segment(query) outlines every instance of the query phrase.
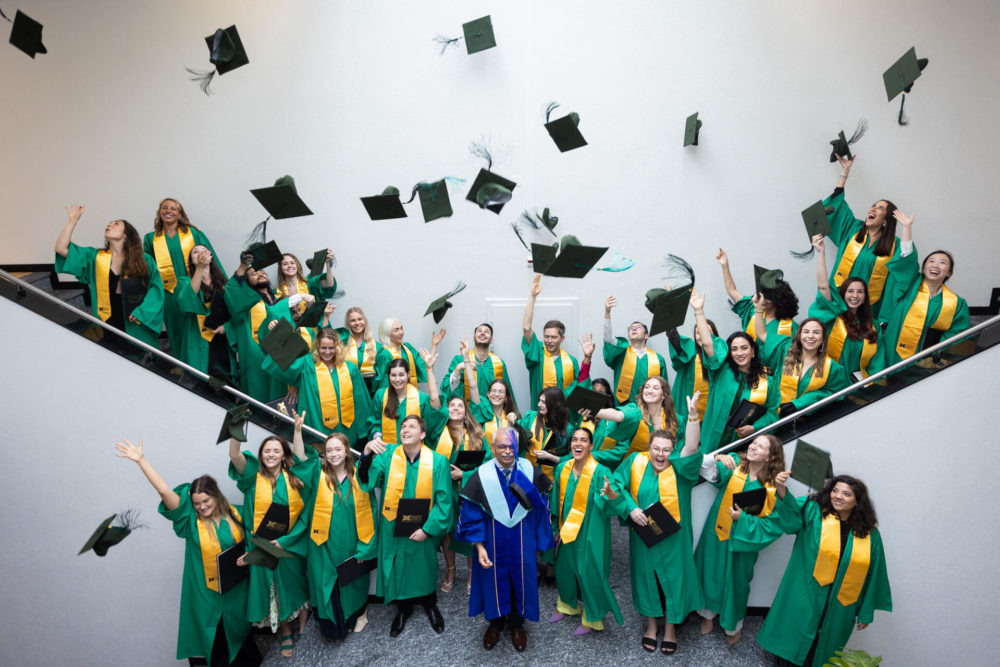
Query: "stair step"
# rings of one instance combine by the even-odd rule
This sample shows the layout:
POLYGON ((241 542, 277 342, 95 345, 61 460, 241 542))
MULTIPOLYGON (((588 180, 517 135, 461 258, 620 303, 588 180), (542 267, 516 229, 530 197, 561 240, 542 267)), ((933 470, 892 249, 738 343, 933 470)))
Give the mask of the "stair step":
POLYGON ((20 277, 22 280, 44 291, 49 292, 53 291, 51 280, 51 275, 47 272, 33 272, 20 277))
POLYGON ((87 310, 85 299, 85 292, 81 289, 59 289, 57 290, 51 290, 51 293, 60 300, 83 311, 87 310))

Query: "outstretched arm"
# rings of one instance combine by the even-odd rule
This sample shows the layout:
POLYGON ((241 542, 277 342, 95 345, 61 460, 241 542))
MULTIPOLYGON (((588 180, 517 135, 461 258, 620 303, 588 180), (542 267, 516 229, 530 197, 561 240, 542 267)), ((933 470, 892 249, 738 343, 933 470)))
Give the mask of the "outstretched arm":
POLYGON ((829 281, 824 238, 823 234, 818 234, 812 237, 812 245, 816 251, 817 259, 817 283, 818 289, 825 299, 829 300, 832 298, 829 281))
POLYGON ((700 397, 700 391, 696 391, 693 395, 686 398, 688 407, 688 421, 685 432, 685 442, 683 448, 680 453, 681 457, 689 456, 696 453, 699 449, 700 431, 701 423, 698 417, 697 403, 700 397))
POLYGON ((739 291, 736 286, 730 270, 728 256, 722 248, 719 248, 716 258, 721 267, 726 291, 730 299, 734 302, 739 301, 743 296, 739 291))
POLYGON ((764 312, 763 297, 759 292, 753 297, 754 313, 754 323, 756 335, 761 346, 766 342, 767 336, 766 324, 764 312))
POLYGON ((840 188, 845 188, 847 179, 849 175, 854 160, 857 156, 855 153, 854 158, 849 160, 839 155, 836 156, 841 168, 841 173, 838 178, 835 187, 840 188))
POLYGON ((133 445, 125 438, 115 444, 117 457, 129 459, 137 463, 147 479, 160 496, 167 510, 173 510, 180 506, 180 498, 146 459, 143 454, 142 441, 139 441, 138 445, 133 445))
POLYGON ((325 277, 322 285, 327 288, 333 288, 335 284, 335 280, 333 272, 333 267, 334 253, 332 249, 328 247, 325 261, 326 265, 325 277))
POLYGON ((463 363, 465 377, 469 378, 470 390, 470 401, 474 404, 480 404, 480 394, 478 386, 473 386, 473 379, 478 377, 475 371, 472 358, 469 354, 468 343, 467 339, 462 339, 459 343, 459 353, 463 363))
POLYGON ((241 450, 241 442, 234 438, 230 438, 229 447, 229 453, 232 464, 238 475, 242 475, 247 463, 246 459, 241 450))
POLYGON ((438 357, 437 353, 433 353, 425 349, 421 348, 419 353, 426 366, 427 372, 427 378, 428 392, 431 406, 436 410, 440 409, 441 405, 439 387, 434 374, 434 365, 438 357))
POLYGON ((541 290, 540 280, 541 274, 535 274, 523 318, 522 325, 523 337, 526 342, 530 342, 533 336, 533 329, 532 325, 534 308, 536 299, 541 290))
POLYGON ((696 326, 698 333, 698 338, 701 344, 706 357, 714 357, 715 353, 714 345, 712 343, 712 333, 704 314, 704 310, 705 295, 698 292, 694 287, 689 301, 696 319, 696 326))
POLYGON ((613 296, 609 296, 605 302, 605 306, 603 326, 603 336, 604 342, 611 344, 615 344, 615 338, 613 332, 611 320, 611 311, 617 304, 616 298, 613 296))
POLYGON ((894 217, 898 224, 901 228, 900 233, 900 240, 902 244, 902 251, 912 251, 912 224, 914 220, 913 214, 908 216, 898 209, 894 210, 894 217))
POLYGON ((295 420, 294 425, 292 443, 292 450, 295 458, 303 462, 306 458, 304 442, 302 434, 302 429, 306 413, 304 410, 301 414, 292 409, 292 415, 295 420))
POLYGON ((76 205, 66 207, 68 215, 68 219, 64 227, 57 238, 54 249, 56 254, 66 258, 68 254, 73 232, 80 218, 86 210, 84 206, 76 205))

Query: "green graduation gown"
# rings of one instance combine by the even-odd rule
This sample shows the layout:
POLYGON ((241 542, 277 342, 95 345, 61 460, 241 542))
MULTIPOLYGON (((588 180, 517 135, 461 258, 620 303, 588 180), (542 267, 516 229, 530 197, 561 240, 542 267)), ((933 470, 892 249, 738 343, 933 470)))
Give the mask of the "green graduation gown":
MULTIPOLYGON (((182 484, 173 489, 180 499, 180 505, 174 510, 167 510, 163 503, 159 503, 158 512, 172 522, 175 534, 185 540, 184 560, 176 658, 179 660, 192 657, 210 657, 218 625, 222 621, 230 662, 234 659, 251 632, 251 626, 246 617, 247 594, 248 586, 245 580, 222 595, 206 586, 198 526, 199 518, 190 499, 189 490, 190 484, 182 484)), ((222 551, 234 546, 236 542, 227 521, 222 519, 215 531, 222 551)))
MULTIPOLYGON (((125 318, 125 332, 150 345, 158 348, 158 337, 163 325, 164 315, 164 290, 158 270, 152 258, 147 255, 144 257, 149 273, 148 290, 141 304, 133 310, 132 316, 139 320, 139 325, 125 318)), ((93 317, 99 317, 96 278, 96 260, 98 248, 79 246, 71 242, 66 258, 56 253, 55 260, 55 273, 72 273, 80 282, 88 284, 93 317)), ((111 299, 123 299, 122 295, 110 294, 111 299)))
MULTIPOLYGON (((885 367, 890 366, 902 360, 896 349, 906 316, 918 294, 923 279, 915 248, 914 251, 902 259, 897 265, 890 267, 890 273, 893 277, 893 287, 892 300, 886 303, 887 312, 882 312, 882 316, 888 323, 884 335, 885 367)), ((958 295, 956 310, 949 328, 941 334, 941 340, 947 340, 969 327, 970 321, 968 304, 964 298, 958 295)), ((922 348, 928 330, 940 315, 943 301, 943 289, 928 300, 923 332, 917 345, 918 350, 922 348)))
MULTIPOLYGON (((421 542, 393 535, 396 520, 390 521, 385 517, 380 506, 377 510, 378 564, 377 595, 383 597, 386 604, 395 600, 420 597, 434 593, 438 571, 437 550, 443 537, 447 533, 452 514, 452 495, 449 462, 443 455, 433 453, 432 503, 428 518, 422 528, 429 538, 421 542)), ((379 488, 379 497, 384 499, 389 476, 391 457, 398 446, 389 446, 385 452, 371 459, 370 467, 365 475, 363 460, 359 466, 359 482, 362 489, 369 492, 379 488)), ((401 498, 415 498, 419 467, 419 456, 413 462, 407 461, 405 482, 401 498)))
MULTIPOLYGON (((337 565, 351 557, 361 560, 369 560, 376 557, 378 540, 377 532, 368 543, 361 542, 358 535, 353 492, 349 475, 341 482, 332 482, 338 486, 334 492, 330 518, 328 539, 320 546, 312 540, 314 525, 314 515, 318 484, 327 484, 327 476, 317 464, 313 473, 305 481, 304 493, 307 498, 303 512, 310 525, 309 536, 306 540, 306 564, 310 603, 320 617, 335 622, 337 617, 333 610, 332 593, 338 582, 337 565)), ((348 584, 340 586, 340 601, 343 618, 347 619, 367 605, 370 578, 363 576, 348 584)), ((368 493, 373 525, 378 525, 374 518, 378 502, 372 494, 368 493)), ((307 454, 313 449, 307 447, 307 454)))
POLYGON ((623 624, 623 617, 608 580, 611 566, 611 542, 610 517, 622 515, 625 505, 622 491, 617 489, 618 497, 613 501, 601 495, 605 479, 613 480, 613 472, 599 463, 593 472, 584 519, 574 542, 560 544, 559 535, 562 522, 570 513, 575 492, 579 479, 570 472, 565 492, 565 505, 560 505, 560 491, 561 471, 566 466, 573 466, 573 459, 558 464, 550 497, 550 510, 553 515, 552 525, 557 544, 555 556, 555 575, 559 598, 572 608, 582 602, 584 619, 590 622, 602 621, 610 610, 619 625, 623 624))
MULTIPOLYGON (((785 499, 776 499, 776 507, 765 517, 758 517, 745 512, 731 525, 729 538, 724 542, 719 539, 715 527, 721 504, 733 472, 720 463, 714 462, 719 476, 712 484, 720 489, 707 516, 694 557, 705 601, 704 607, 719 615, 720 627, 731 633, 735 632, 746 611, 750 588, 758 553, 780 537, 784 531, 777 505, 792 498, 790 493, 785 493, 785 499)), ((748 491, 763 487, 758 481, 748 479, 740 491, 748 491)))
MULTIPOLYGON (((838 290, 834 289, 831 292, 831 299, 827 299, 818 289, 816 299, 809 309, 809 317, 819 319, 823 324, 828 334, 827 341, 834 322, 849 310, 838 290)), ((861 370, 861 360, 865 341, 861 339, 855 339, 846 336, 839 358, 835 359, 845 370, 850 375, 861 370)), ((875 352, 863 370, 866 376, 876 373, 885 367, 884 352, 884 343, 880 325, 875 321, 874 326, 876 334, 876 347, 875 352)))
POLYGON ((779 511, 792 516, 782 519, 786 524, 786 532, 797 534, 789 561, 770 610, 757 635, 757 642, 768 651, 795 664, 802 665, 815 641, 816 645, 812 660, 807 667, 820 667, 846 645, 856 623, 871 624, 876 609, 892 611, 892 604, 884 551, 879 530, 875 529, 870 533, 870 561, 864 583, 857 600, 846 606, 837 599, 849 562, 855 539, 853 533, 849 534, 832 584, 820 587, 813 575, 820 542, 822 518, 819 504, 804 497, 789 503, 778 503, 779 511))
MULTIPOLYGON (((245 281, 234 276, 228 281, 224 291, 226 305, 232 316, 227 325, 227 332, 238 353, 239 383, 241 390, 260 401, 269 402, 285 396, 287 392, 287 386, 263 370, 264 353, 255 339, 252 324, 252 310, 259 304, 267 310, 276 307, 266 304, 259 293, 248 286, 245 281)), ((283 307, 286 314, 288 311, 286 303, 283 307)))
MULTIPOLYGON (((446 414, 442 415, 441 411, 433 408, 430 403, 430 398, 425 392, 419 392, 420 400, 419 415, 427 424, 427 439, 431 440, 438 432, 447 419, 446 414)), ((391 389, 382 387, 377 390, 371 402, 371 408, 367 422, 367 433, 369 438, 373 438, 374 434, 382 432, 383 403, 385 392, 391 389)), ((403 421, 407 415, 407 401, 404 397, 397 408, 396 431, 398 437, 403 421)), ((397 443, 386 441, 386 446, 397 443)))
MULTIPOLYGON (((676 478, 681 530, 649 548, 633 530, 629 530, 629 559, 633 606, 638 613, 648 617, 666 617, 667 623, 680 624, 689 613, 704 606, 692 552, 693 538, 691 511, 691 491, 698 480, 702 454, 697 452, 687 457, 673 456, 669 459, 676 478), (661 605, 658 587, 663 591, 666 606, 661 605)), ((626 458, 615 473, 626 506, 620 517, 622 525, 627 525, 628 514, 636 508, 643 509, 660 501, 659 478, 651 464, 647 464, 639 485, 637 498, 631 496, 632 465, 637 452, 626 458)))
MULTIPOLYGON (((751 296, 744 296, 738 301, 732 305, 731 310, 740 317, 742 330, 745 331, 756 314, 751 296)), ((786 320, 780 320, 775 317, 765 322, 766 329, 769 337, 778 333, 778 327, 786 320)), ((797 332, 799 324, 793 320, 790 320, 792 329, 791 328, 792 337, 797 332)))
MULTIPOLYGON (((278 602, 278 620, 285 620, 309 600, 305 561, 308 517, 303 512, 289 529, 288 534, 277 539, 278 544, 287 551, 300 557, 279 559, 277 567, 273 570, 262 566, 250 565, 250 573, 246 617, 251 623, 258 623, 269 618, 271 585, 275 586, 278 602)), ((255 493, 260 463, 252 453, 245 451, 246 465, 242 474, 238 473, 233 465, 229 465, 229 477, 235 481, 239 490, 245 495, 241 514, 245 524, 252 527, 254 516, 255 493)), ((314 474, 319 461, 314 457, 296 463, 288 473, 302 479, 314 474)), ((283 475, 279 475, 272 493, 272 503, 288 504, 288 493, 283 475)), ((255 548, 252 543, 247 543, 247 553, 255 548)))
MULTIPOLYGON (((800 376, 797 386, 796 397, 791 401, 796 409, 800 410, 850 385, 851 381, 843 367, 838 362, 831 362, 829 375, 823 379, 823 384, 811 391, 807 391, 817 366, 826 360, 813 365, 800 376)), ((764 349, 763 354, 774 374, 771 380, 779 385, 779 396, 785 358, 792 343, 792 338, 777 334, 768 336, 764 349)))
MULTIPOLYGON (((709 369, 711 390, 701 430, 700 448, 702 453, 708 453, 737 439, 736 430, 726 427, 729 417, 742 400, 748 399, 752 391, 744 374, 740 373, 736 377, 727 360, 728 350, 724 340, 713 336, 714 356, 710 357, 706 355, 705 362, 709 369)), ((777 420, 777 409, 780 397, 780 390, 777 377, 769 375, 765 414, 753 423, 754 429, 759 429, 777 420)))
MULTIPOLYGON (((457 527, 460 510, 461 499, 458 493, 475 470, 462 470, 462 477, 457 480, 452 480, 451 488, 452 494, 452 509, 447 532, 451 536, 450 545, 451 551, 470 557, 474 556, 473 545, 456 538, 454 533, 457 527)), ((454 444, 448 456, 449 468, 455 464, 459 452, 467 449, 467 434, 460 443, 454 444)), ((479 448, 486 452, 484 462, 492 460, 492 453, 488 442, 484 436, 479 448)), ((437 453, 441 444, 441 439, 447 429, 447 423, 433 442, 433 448, 437 453)))
MULTIPOLYGON (((695 358, 698 353, 697 345, 693 339, 678 334, 680 344, 678 349, 671 344, 669 346, 669 353, 671 365, 675 373, 674 383, 671 388, 671 393, 677 418, 682 432, 688 416, 687 397, 693 395, 695 382, 695 358)), ((701 399, 706 401, 706 407, 709 393, 704 391, 701 399)), ((704 368, 704 356, 701 362, 704 368)))
MULTIPOLYGON (((173 350, 175 356, 179 359, 203 372, 209 372, 209 341, 202 337, 197 315, 208 316, 211 310, 205 299, 205 294, 202 288, 196 295, 190 288, 190 277, 179 277, 174 294, 177 307, 182 317, 178 317, 178 322, 183 322, 183 326, 178 336, 180 340, 180 347, 173 350)), ((232 353, 232 346, 227 343, 227 348, 230 352, 230 361, 226 371, 232 376, 235 372, 235 359, 232 353)), ((218 298, 225 298, 221 293, 214 296, 218 298)))
MULTIPOLYGON (((526 341, 522 335, 521 342, 521 348, 524 355, 525 364, 529 375, 529 384, 531 399, 530 407, 536 407, 541 393, 545 386, 543 382, 545 349, 543 344, 533 332, 531 341, 526 341)), ((573 369, 573 375, 569 384, 563 387, 562 366, 559 362, 555 364, 555 372, 557 383, 567 395, 572 389, 575 381, 579 374, 579 363, 575 357, 569 355, 573 369)))
POLYGON ((649 355, 654 355, 659 364, 659 375, 667 380, 667 367, 664 358, 658 353, 647 347, 644 355, 636 360, 636 366, 631 386, 629 390, 628 397, 625 401, 619 401, 617 395, 617 389, 627 351, 630 345, 625 338, 617 337, 614 344, 603 341, 602 352, 604 361, 613 371, 612 393, 615 394, 615 405, 618 406, 631 401, 642 388, 648 378, 649 355))
MULTIPOLYGON (((337 282, 335 278, 332 287, 323 286, 323 282, 326 278, 326 272, 320 275, 308 278, 305 293, 312 295, 317 301, 321 301, 330 299, 336 294, 337 282)), ((282 300, 290 296, 283 291, 276 289, 273 294, 276 300, 282 300)), ((305 303, 301 302, 298 305, 300 314, 305 312, 308 307, 305 303)))
MULTIPOLYGON (((378 354, 382 349, 381 343, 374 339, 374 350, 370 355, 366 353, 367 343, 357 347, 357 354, 352 360, 361 372, 362 376, 371 383, 372 392, 379 386, 379 382, 376 372, 376 361, 378 354), (366 361, 371 363, 370 373, 366 374, 364 370, 366 361)), ((351 336, 349 329, 341 327, 335 329, 346 349, 351 336)))
MULTIPOLYGON (((391 350, 383 345, 377 348, 375 367, 375 376, 378 382, 377 387, 384 388, 388 386, 388 365, 395 358, 391 350)), ((416 383, 411 382, 411 384, 418 384, 427 382, 426 366, 417 349, 409 343, 404 341, 401 345, 409 351, 413 358, 414 363, 410 365, 416 367, 416 383)), ((403 352, 401 358, 406 359, 409 364, 409 360, 403 352)), ((411 377, 414 371, 411 366, 411 377)))
MULTIPOLYGON (((468 401, 470 397, 465 395, 465 380, 464 361, 459 353, 453 357, 441 386, 442 403, 446 403, 452 396, 461 395, 468 401), (450 379, 455 368, 461 366, 459 372, 462 382, 452 390, 450 379)), ((507 388, 508 395, 513 399, 516 411, 516 401, 507 370, 505 361, 500 359, 502 377, 497 378, 492 358, 488 357, 485 361, 476 360, 476 375, 478 387, 481 395, 485 399, 490 384, 496 379, 502 379, 507 388)))
MULTIPOLYGON (((171 291, 164 288, 163 321, 172 350, 178 349, 183 345, 179 336, 184 329, 183 316, 177 305, 175 297, 176 285, 171 291)), ((173 236, 166 236, 166 243, 176 279, 189 275, 181 244, 179 236, 176 232, 173 236)), ((193 226, 189 227, 195 245, 204 245, 209 249, 219 269, 225 274, 224 269, 210 242, 203 232, 193 226)), ((155 232, 148 232, 143 238, 143 250, 152 260, 153 266, 157 265, 155 256, 154 243, 155 232)))
POLYGON ((293 361, 287 370, 283 370, 270 356, 265 354, 262 369, 282 382, 298 388, 298 405, 297 410, 300 414, 305 411, 305 424, 323 433, 328 434, 336 432, 345 433, 352 445, 367 440, 369 422, 372 411, 372 404, 364 381, 355 365, 349 361, 345 362, 351 378, 351 390, 348 394, 341 388, 338 372, 329 369, 325 364, 317 365, 310 354, 304 355, 293 361), (337 400, 338 423, 332 430, 324 425, 317 373, 325 373, 330 375, 337 400), (353 407, 354 419, 350 425, 343 424, 343 413, 349 403, 353 407))

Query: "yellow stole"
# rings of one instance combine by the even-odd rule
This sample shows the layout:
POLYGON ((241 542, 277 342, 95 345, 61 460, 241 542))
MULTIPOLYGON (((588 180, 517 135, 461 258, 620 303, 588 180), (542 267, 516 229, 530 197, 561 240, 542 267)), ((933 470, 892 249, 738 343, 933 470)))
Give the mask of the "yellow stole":
MULTIPOLYGON (((779 335, 792 336, 794 323, 792 319, 783 319, 779 321, 777 332, 779 335)), ((755 340, 758 338, 755 331, 755 317, 751 317, 747 326, 745 332, 755 340)))
POLYGON ((352 360, 356 361, 362 375, 368 377, 374 375, 374 354, 370 355, 367 352, 367 340, 359 355, 359 349, 353 335, 349 334, 346 346, 346 356, 352 360))
POLYGON ((97 295, 97 314, 102 321, 107 321, 112 314, 111 298, 109 287, 110 270, 112 255, 111 250, 99 250, 95 259, 95 288, 97 295))
MULTIPOLYGON (((626 457, 633 452, 644 452, 648 451, 650 432, 650 425, 644 419, 640 419, 637 429, 631 440, 629 448, 625 455, 626 457)), ((665 429, 667 420, 665 411, 661 406, 660 413, 660 418, 661 428, 665 429)))
MULTIPOLYGON (((320 471, 312 520, 311 540, 318 545, 322 545, 328 540, 334 495, 332 485, 339 483, 334 479, 329 479, 325 473, 320 471)), ((351 491, 353 499, 357 535, 362 543, 368 544, 374 535, 374 529, 369 496, 361 490, 354 475, 349 475, 351 491)))
MULTIPOLYGON (((435 451, 449 459, 451 459, 451 455, 455 448, 455 444, 447 426, 445 426, 436 444, 435 451)), ((462 446, 468 436, 463 435, 463 439, 459 444, 459 449, 461 452, 462 446)))
POLYGON ((694 378, 692 392, 701 392, 697 404, 698 419, 703 420, 707 405, 709 390, 709 385, 707 380, 703 375, 703 368, 700 355, 696 354, 694 360, 694 378))
MULTIPOLYGON (((206 587, 219 593, 220 583, 218 579, 218 566, 217 557, 222 551, 221 545, 217 535, 215 524, 209 525, 210 521, 206 522, 200 515, 196 521, 206 587)), ((224 518, 228 523, 232 535, 237 544, 243 541, 243 532, 239 524, 231 518, 228 514, 224 514, 224 518)), ((230 510, 238 519, 242 520, 236 508, 230 506, 230 510)))
MULTIPOLYGON (((603 451, 614 448, 618 442, 609 436, 605 435, 597 450, 603 451)), ((580 426, 589 429, 595 436, 597 435, 598 425, 594 420, 589 419, 581 422, 580 426)))
MULTIPOLYGON (((165 234, 161 231, 155 234, 153 240, 154 256, 165 290, 172 293, 177 283, 177 279, 174 269, 165 234)), ((187 266, 190 253, 195 244, 193 236, 190 229, 184 230, 178 226, 177 234, 184 260, 184 275, 187 275, 187 266)))
MULTIPOLYGON (((783 403, 791 402, 799 396, 798 389, 802 371, 802 364, 798 363, 791 373, 783 371, 780 383, 781 401, 783 403)), ((824 359, 823 377, 817 377, 814 364, 813 369, 813 374, 807 387, 803 393, 812 392, 824 386, 829 378, 832 360, 828 355, 824 359)))
MULTIPOLYGON (((673 466, 669 465, 666 469, 657 475, 660 503, 664 505, 674 519, 680 524, 681 518, 678 496, 676 476, 673 466)), ((632 463, 630 473, 630 491, 633 499, 638 503, 638 494, 642 479, 649 462, 648 453, 643 451, 635 456, 632 463)))
MULTIPOLYGON (((275 291, 275 298, 282 298, 289 296, 287 287, 284 281, 282 280, 275 291)), ((307 282, 296 277, 297 291, 298 294, 310 294, 307 282)), ((308 304, 303 301, 297 305, 300 313, 304 313, 308 308, 308 304)))
MULTIPOLYGON (((387 478, 387 483, 384 496, 382 514, 389 521, 395 521, 397 514, 399 501, 402 497, 406 480, 407 460, 403 447, 399 445, 392 455, 387 478)), ((418 473, 414 498, 422 498, 429 499, 433 504, 433 451, 421 444, 418 467, 418 473)))
POLYGON ((484 425, 484 433, 488 442, 492 445, 496 432, 501 428, 508 425, 506 417, 502 415, 498 415, 484 425))
MULTIPOLYGON (((258 471, 255 487, 254 514, 253 526, 255 534, 259 528, 260 523, 272 503, 272 497, 273 491, 270 480, 258 471)), ((291 485, 288 472, 282 469, 281 474, 284 479, 289 507, 289 532, 295 523, 304 506, 301 496, 298 490, 291 485)))
MULTIPOLYGON (((831 331, 827 341, 827 355, 834 360, 839 362, 847 336, 847 328, 842 316, 838 316, 831 326, 831 331)), ((859 364, 862 377, 868 377, 866 369, 868 364, 877 350, 877 342, 873 343, 868 340, 863 338, 863 344, 860 362, 859 364)))
MULTIPOLYGON (((472 362, 472 376, 471 381, 467 374, 463 374, 464 390, 464 398, 469 401, 471 397, 471 387, 474 383, 478 388, 478 361, 473 350, 470 350, 468 354, 472 362)), ((497 355, 491 352, 488 358, 493 367, 493 374, 495 379, 504 379, 502 360, 497 355)))
MULTIPOLYGON (((552 356, 543 346, 543 378, 542 387, 545 388, 552 386, 556 386, 557 379, 555 361, 556 357, 552 356)), ((569 355, 560 349, 558 356, 561 365, 562 385, 561 390, 567 387, 575 380, 572 361, 569 355)))
POLYGON ((596 460, 591 456, 584 465, 573 496, 571 510, 564 520, 560 517, 564 515, 566 489, 574 463, 571 459, 564 464, 560 477, 559 515, 561 524, 559 535, 562 543, 571 543, 576 539, 585 516, 593 474, 597 466, 596 460))
MULTIPOLYGON (((616 390, 616 397, 621 404, 629 399, 631 392, 638 360, 638 356, 630 344, 625 353, 616 390)), ((661 374, 659 360, 654 352, 647 348, 645 355, 647 362, 647 378, 661 374)))
MULTIPOLYGON (((874 304, 880 300, 883 292, 888 275, 887 263, 895 253, 896 241, 894 240, 892 249, 888 256, 876 256, 875 264, 870 277, 866 280, 870 303, 874 304)), ((869 235, 867 231, 861 241, 856 241, 856 235, 851 237, 850 241, 846 246, 842 255, 834 276, 834 284, 839 287, 849 275, 859 253, 867 244, 869 240, 869 235)))
POLYGON ((249 312, 250 316, 250 324, 253 341, 259 344, 258 332, 260 327, 267 315, 267 309, 263 301, 259 301, 251 307, 249 312))
POLYGON ((417 372, 417 368, 415 360, 412 354, 406 346, 401 344, 398 348, 394 349, 387 346, 384 348, 389 351, 393 359, 397 359, 401 358, 402 353, 405 353, 409 369, 409 383, 415 387, 418 385, 417 372))
MULTIPOLYGON (((813 573, 813 577, 820 586, 827 586, 835 581, 840 555, 840 516, 834 513, 824 517, 822 521, 819 547, 813 573)), ((853 535, 850 559, 838 592, 837 599, 842 605, 847 606, 856 602, 866 579, 869 567, 871 555, 870 535, 863 538, 853 535)))
MULTIPOLYGON (((390 386, 386 388, 383 395, 382 408, 382 436, 383 442, 394 444, 398 442, 397 425, 397 421, 389 418, 385 415, 385 409, 389 392, 396 390, 390 386)), ((406 388, 406 399, 405 397, 406 411, 405 416, 415 415, 420 417, 420 395, 418 390, 412 385, 408 384, 406 388)))
POLYGON ((339 402, 330 370, 325 363, 321 361, 315 365, 316 378, 324 428, 333 429, 342 423, 345 428, 350 428, 354 421, 353 383, 349 369, 345 361, 336 367, 340 397, 339 402))
MULTIPOLYGON (((541 424, 542 430, 542 439, 540 442, 536 435, 536 428, 539 424, 540 415, 537 413, 529 433, 532 439, 528 444, 525 456, 534 466, 539 467, 541 466, 534 452, 535 449, 544 449, 552 434, 545 428, 544 423, 541 424)), ((551 466, 552 464, 546 463, 543 465, 551 466)))
POLYGON ((763 405, 766 403, 768 391, 768 376, 764 374, 760 376, 757 387, 752 389, 747 399, 752 403, 759 405, 763 405))
MULTIPOLYGON (((732 520, 729 511, 733 504, 733 495, 743 491, 748 478, 748 473, 735 469, 728 482, 718 509, 715 525, 715 531, 719 541, 728 541, 730 536, 732 520)), ((776 492, 774 487, 770 485, 762 485, 766 490, 767 496, 762 509, 756 516, 761 519, 767 516, 774 510, 776 502, 776 492)))
MULTIPOLYGON (((206 327, 204 323, 207 316, 203 315, 196 315, 197 320, 201 337, 208 342, 212 341, 215 335, 214 330, 206 327)), ((211 309, 211 300, 205 304, 205 308, 211 309)))
MULTIPOLYGON (((925 281, 921 280, 920 286, 916 297, 907 312, 902 324, 896 349, 897 354, 904 359, 908 358, 916 352, 924 330, 930 298, 929 289, 925 281)), ((946 332, 951 326, 958 304, 958 296, 943 284, 941 290, 942 305, 939 314, 935 321, 929 328, 946 332)))

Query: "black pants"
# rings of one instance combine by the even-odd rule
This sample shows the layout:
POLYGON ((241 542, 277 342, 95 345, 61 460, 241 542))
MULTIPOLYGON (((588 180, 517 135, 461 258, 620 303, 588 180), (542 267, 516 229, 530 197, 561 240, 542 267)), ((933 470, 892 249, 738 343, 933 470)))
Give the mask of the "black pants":
MULTIPOLYGON (((248 636, 231 663, 228 659, 228 647, 221 618, 216 631, 211 654, 211 666, 216 667, 227 665, 235 667, 259 667, 262 662, 262 657, 252 635, 248 636)), ((205 657, 188 658, 190 666, 201 666, 209 664, 205 657)))
POLYGON ((512 584, 510 584, 510 598, 511 608, 510 612, 506 615, 498 617, 489 621, 489 625, 501 631, 506 623, 511 630, 522 628, 524 624, 524 618, 519 612, 516 605, 516 595, 512 584))
POLYGON ((367 605, 364 606, 345 620, 340 599, 340 585, 338 580, 331 594, 331 603, 334 619, 326 619, 321 617, 318 612, 313 614, 319 625, 322 636, 326 639, 331 640, 343 641, 354 627, 358 618, 366 611, 367 605))
POLYGON ((426 608, 437 606, 437 598, 436 591, 427 595, 418 597, 398 599, 394 602, 399 612, 412 611, 413 604, 418 604, 426 608))

